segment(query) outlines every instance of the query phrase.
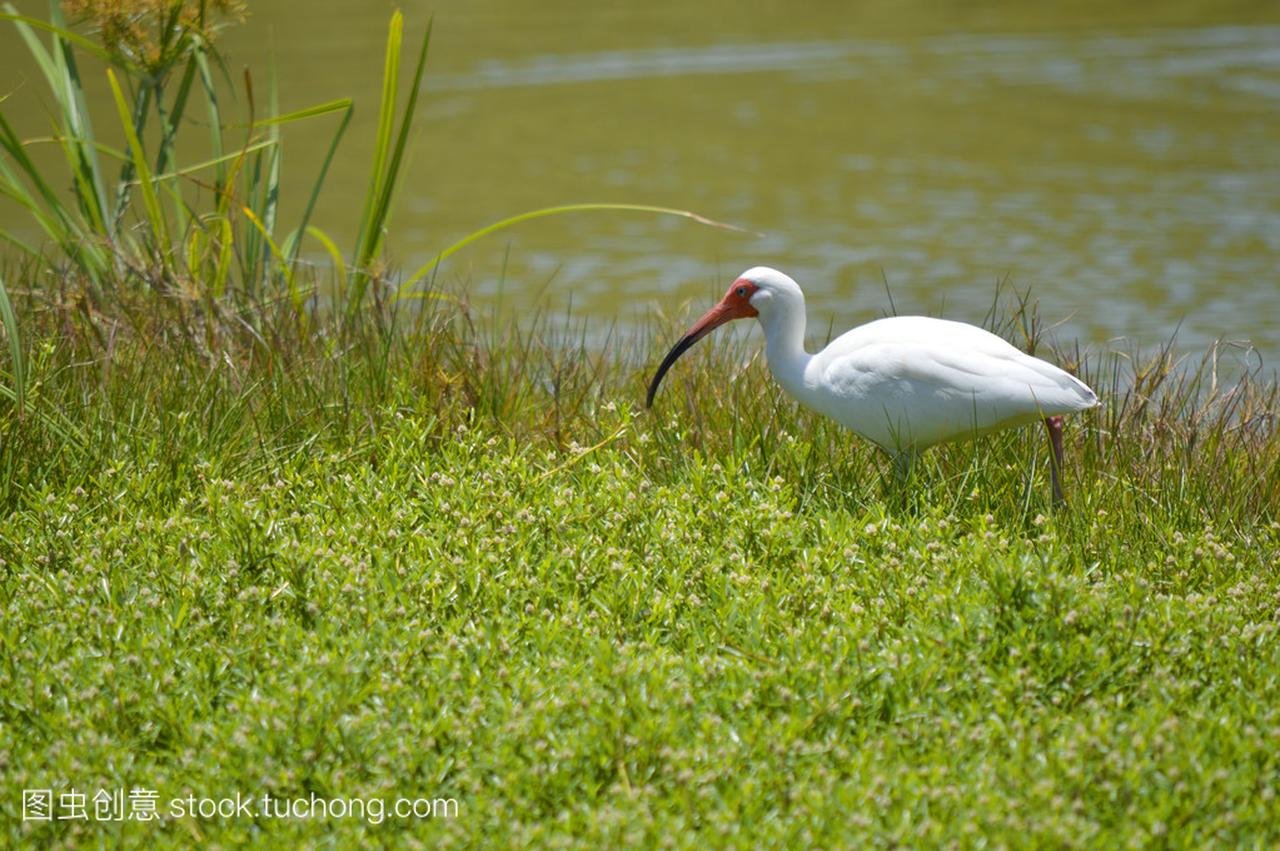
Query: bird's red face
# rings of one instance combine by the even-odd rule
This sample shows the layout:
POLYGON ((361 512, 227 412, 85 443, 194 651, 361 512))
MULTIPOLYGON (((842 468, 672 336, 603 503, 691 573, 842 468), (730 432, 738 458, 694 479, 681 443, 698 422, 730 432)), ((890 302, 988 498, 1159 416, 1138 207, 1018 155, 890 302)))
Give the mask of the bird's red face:
POLYGON ((648 390, 646 406, 650 408, 662 378, 678 358, 696 342, 716 328, 734 319, 754 317, 758 315, 758 311, 750 303, 751 298, 759 288, 756 284, 744 278, 738 278, 730 287, 723 298, 697 321, 668 354, 660 366, 648 390))

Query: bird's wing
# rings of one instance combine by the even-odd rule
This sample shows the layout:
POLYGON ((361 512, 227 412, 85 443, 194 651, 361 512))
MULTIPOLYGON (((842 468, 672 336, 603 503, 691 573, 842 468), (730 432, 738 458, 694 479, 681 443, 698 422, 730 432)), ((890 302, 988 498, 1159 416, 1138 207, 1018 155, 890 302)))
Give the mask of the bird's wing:
POLYGON ((1083 410, 1097 404, 1096 395, 1083 383, 1053 365, 1021 352, 1000 338, 973 326, 933 319, 903 317, 872 323, 841 337, 820 354, 820 379, 834 397, 844 400, 845 424, 865 434, 871 417, 891 421, 891 428, 912 434, 912 441, 923 445, 1040 417, 1083 410))

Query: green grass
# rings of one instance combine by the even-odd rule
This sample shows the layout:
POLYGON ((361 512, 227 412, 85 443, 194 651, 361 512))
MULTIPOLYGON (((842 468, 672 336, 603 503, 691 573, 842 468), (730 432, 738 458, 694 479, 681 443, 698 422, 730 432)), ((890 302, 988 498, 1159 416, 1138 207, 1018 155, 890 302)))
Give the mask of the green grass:
POLYGON ((653 413, 638 408, 660 342, 638 334, 597 352, 546 320, 501 329, 470 318, 463 298, 428 300, 431 312, 391 334, 372 324, 346 342, 281 318, 272 346, 227 337, 213 355, 163 317, 116 337, 109 360, 75 314, 25 310, 30 349, 26 408, 0 407, 0 463, 5 471, 0 542, 0 750, 8 841, 160 847, 370 843, 436 845, 731 845, 1275 846, 1279 822, 1280 652, 1277 640, 1280 473, 1274 385, 1257 380, 1215 390, 1157 356, 1148 370, 1123 357, 1086 359, 1083 368, 1108 405, 1068 424, 1068 512, 1050 512, 1042 432, 1033 429, 931 452, 911 496, 891 492, 885 462, 864 444, 787 402, 740 342, 705 343, 672 376, 653 413), (21 823, 20 789, 133 789, 155 789, 162 806, 184 797, 453 798, 456 819, 177 819, 158 823, 21 823))
MULTIPOLYGON (((55 3, 45 23, 10 12, 52 93, 65 173, 43 174, 0 111, 0 194, 28 208, 45 244, 14 243, 0 262, 0 834, 9 846, 260 847, 636 845, 839 846, 1273 847, 1280 843, 1280 661, 1276 635, 1280 598, 1280 386, 1262 370, 1217 369, 1230 350, 1187 363, 1169 351, 1056 356, 1102 393, 1106 407, 1068 421, 1065 512, 1050 511, 1044 437, 1035 427, 930 452, 908 491, 894 490, 885 459, 833 424, 799 410, 769 381, 755 343, 721 336, 679 362, 651 413, 639 409, 648 376, 677 327, 620 333, 592 349, 582 325, 525 316, 517 327, 477 319, 464 294, 435 289, 436 264, 485 234, 540 216, 611 209, 697 215, 629 204, 567 204, 506 218, 447 247, 415 274, 396 278, 383 252, 428 41, 402 100, 397 80, 404 23, 392 17, 375 159, 355 251, 345 258, 312 216, 354 107, 346 98, 279 116, 270 83, 259 115, 246 77, 247 117, 235 128, 210 29, 177 33, 157 70, 137 67, 65 29, 55 3), (151 790, 163 815, 185 797, 385 800, 384 818, 173 817, 162 821, 22 821, 22 789, 75 793, 151 790), (340 113, 301 216, 288 231, 277 220, 284 127, 340 113), (80 80, 109 63, 119 140, 105 145, 87 123, 80 80), (179 167, 178 130, 186 107, 206 115, 212 160, 179 167), (454 801, 455 817, 395 818, 396 798, 454 801), (298 261, 306 234, 333 260, 322 268, 298 261)), ((1046 353, 1035 310, 1023 300, 993 312, 987 323, 1018 344, 1046 353)))

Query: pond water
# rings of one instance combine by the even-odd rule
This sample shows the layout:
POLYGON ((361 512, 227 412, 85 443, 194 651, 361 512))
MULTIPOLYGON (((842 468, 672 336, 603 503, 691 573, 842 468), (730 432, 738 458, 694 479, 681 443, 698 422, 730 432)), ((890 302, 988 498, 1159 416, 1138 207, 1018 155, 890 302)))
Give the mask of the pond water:
MULTIPOLYGON (((1216 338, 1252 341, 1270 361, 1280 354, 1280 16, 1278 6, 1209 3, 1053 4, 868 3, 851 12, 838 3, 703 2, 599 3, 461 0, 404 6, 411 35, 436 13, 424 112, 387 244, 398 264, 413 268, 473 229, 529 208, 583 201, 619 201, 687 208, 761 234, 744 235, 641 214, 591 213, 538 221, 475 244, 449 261, 443 279, 468 284, 477 301, 513 310, 567 303, 603 327, 701 311, 746 267, 763 263, 787 270, 806 288, 814 338, 887 312, 926 312, 980 322, 1001 279, 1031 290, 1059 340, 1125 347, 1160 343, 1178 327, 1183 349, 1202 349, 1216 338)), ((359 107, 316 223, 349 244, 368 171, 389 2, 251 2, 252 18, 224 36, 230 66, 265 78, 267 55, 275 56, 284 110, 351 95, 359 107)), ((286 201, 300 204, 332 131, 321 122, 286 133, 286 201)), ((37 88, 10 32, 0 35, 4 90, 37 88)), ((17 214, 0 206, 0 226, 17 214)))

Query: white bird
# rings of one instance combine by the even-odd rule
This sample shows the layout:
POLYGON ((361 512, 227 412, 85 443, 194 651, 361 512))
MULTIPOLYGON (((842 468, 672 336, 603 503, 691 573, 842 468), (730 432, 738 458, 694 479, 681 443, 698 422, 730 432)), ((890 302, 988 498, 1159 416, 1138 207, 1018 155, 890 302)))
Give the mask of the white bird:
POLYGON ((1082 382, 1056 366, 1022 352, 998 336, 966 323, 909 315, 876 320, 842 334, 821 351, 810 355, 804 347, 806 313, 803 292, 794 279, 770 267, 753 267, 736 279, 720 302, 699 319, 666 356, 649 387, 646 405, 650 407, 663 376, 683 353, 713 329, 733 319, 757 317, 765 333, 768 368, 784 390, 806 406, 829 417, 889 452, 900 475, 908 473, 918 453, 932 445, 1043 420, 1048 428, 1053 457, 1051 471, 1054 503, 1064 501, 1058 475, 1062 464, 1062 415, 1097 407, 1097 394, 1082 382))

